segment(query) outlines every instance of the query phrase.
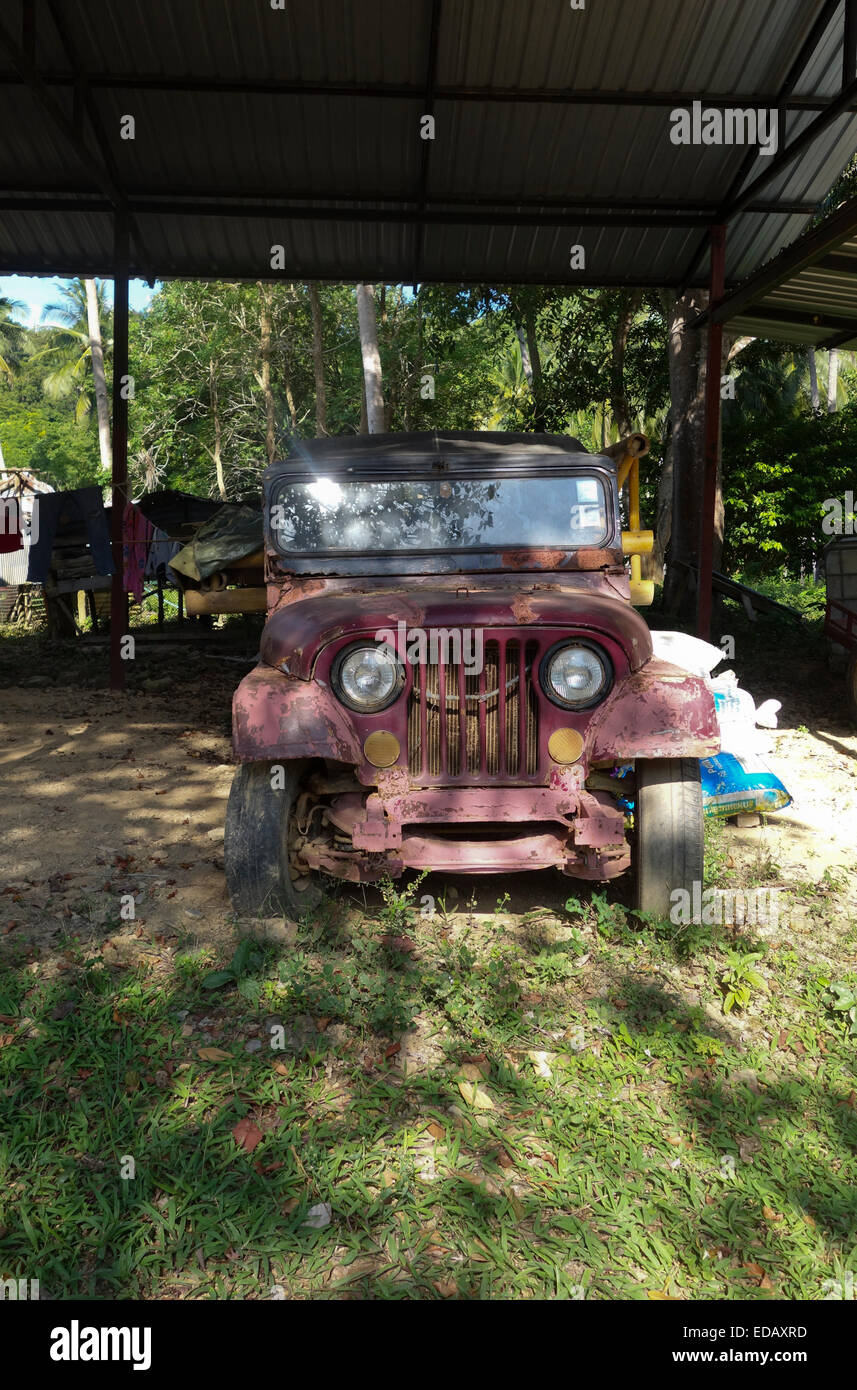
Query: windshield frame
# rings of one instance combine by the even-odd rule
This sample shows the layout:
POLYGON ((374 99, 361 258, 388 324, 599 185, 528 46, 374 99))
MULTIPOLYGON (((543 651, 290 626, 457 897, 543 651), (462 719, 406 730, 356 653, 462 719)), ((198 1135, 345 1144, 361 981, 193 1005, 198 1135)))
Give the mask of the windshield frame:
POLYGON ((488 466, 483 459, 424 462, 412 466, 403 461, 347 467, 324 461, 312 466, 304 459, 292 459, 266 472, 264 490, 264 514, 266 554, 274 572, 351 575, 382 573, 425 574, 514 569, 624 569, 615 462, 604 455, 571 452, 554 460, 539 458, 528 464, 524 458, 501 465, 488 466), (365 552, 341 549, 304 551, 287 550, 280 545, 270 523, 271 509, 284 485, 316 482, 322 477, 341 482, 442 481, 525 479, 595 477, 603 487, 607 508, 607 531, 604 540, 595 546, 560 547, 556 545, 484 544, 442 549, 375 549, 365 552))

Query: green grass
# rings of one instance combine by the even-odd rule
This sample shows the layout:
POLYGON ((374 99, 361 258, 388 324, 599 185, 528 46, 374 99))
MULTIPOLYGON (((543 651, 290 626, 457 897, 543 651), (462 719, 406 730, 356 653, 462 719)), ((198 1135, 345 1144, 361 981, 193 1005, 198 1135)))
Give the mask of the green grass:
MULTIPOLYGON (((724 973, 760 945, 721 928, 643 924, 600 892, 571 899, 565 913, 542 912, 419 916, 416 884, 410 893, 390 888, 373 919, 342 897, 300 928, 294 946, 255 945, 222 988, 203 983, 233 957, 154 941, 149 967, 119 969, 70 941, 51 961, 10 957, 0 996, 0 1115, 0 1276, 37 1279, 50 1298, 285 1297, 645 1299, 655 1294, 692 1299, 820 1299, 857 1264, 857 1044, 825 974, 788 935, 751 962, 765 984, 724 1014, 724 973), (242 1119, 263 1135, 247 1153, 232 1134, 242 1119), (331 1206, 331 1222, 319 1230, 303 1223, 321 1202, 331 1206), (274 1019, 285 1047, 272 1051, 263 1028, 274 1019), (120 1176, 127 1155, 136 1162, 134 1179, 120 1176), (206 1046, 228 1054, 219 1061, 199 1055, 206 1046)), ((854 987, 857 976, 843 967, 836 982, 854 987)), ((712 831, 711 867, 723 864, 712 831)))

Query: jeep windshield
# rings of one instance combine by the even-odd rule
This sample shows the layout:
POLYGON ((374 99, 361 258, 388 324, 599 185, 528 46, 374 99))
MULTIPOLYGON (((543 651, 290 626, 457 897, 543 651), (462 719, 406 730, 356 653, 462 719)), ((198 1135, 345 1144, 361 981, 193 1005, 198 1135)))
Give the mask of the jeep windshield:
POLYGON ((601 546, 607 541, 611 529, 607 495, 600 477, 579 474, 475 479, 440 478, 370 481, 318 476, 313 482, 284 482, 272 496, 270 522, 273 539, 280 552, 302 554, 323 552, 424 551, 531 547, 569 549, 601 546))

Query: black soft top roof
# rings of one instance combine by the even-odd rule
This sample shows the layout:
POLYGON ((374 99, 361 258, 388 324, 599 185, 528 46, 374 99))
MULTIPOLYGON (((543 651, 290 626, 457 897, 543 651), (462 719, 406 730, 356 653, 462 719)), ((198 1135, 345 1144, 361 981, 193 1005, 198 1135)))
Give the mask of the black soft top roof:
POLYGON ((495 466, 527 463, 553 465, 573 459, 579 463, 581 455, 598 460, 600 466, 615 470, 615 462, 604 455, 589 455, 580 441, 573 437, 559 434, 467 431, 429 431, 378 435, 356 435, 311 439, 296 441, 288 458, 272 464, 266 472, 266 478, 317 467, 332 467, 336 470, 376 465, 400 467, 408 471, 436 463, 495 466))

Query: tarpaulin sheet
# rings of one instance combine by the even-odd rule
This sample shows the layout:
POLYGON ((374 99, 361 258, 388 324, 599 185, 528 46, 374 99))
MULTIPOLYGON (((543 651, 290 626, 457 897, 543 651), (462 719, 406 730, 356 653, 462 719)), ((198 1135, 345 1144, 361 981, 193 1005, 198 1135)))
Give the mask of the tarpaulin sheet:
POLYGON ((173 557, 170 567, 195 580, 201 580, 236 563, 261 548, 263 544, 263 527, 261 510, 241 505, 226 506, 199 528, 193 540, 173 557))

